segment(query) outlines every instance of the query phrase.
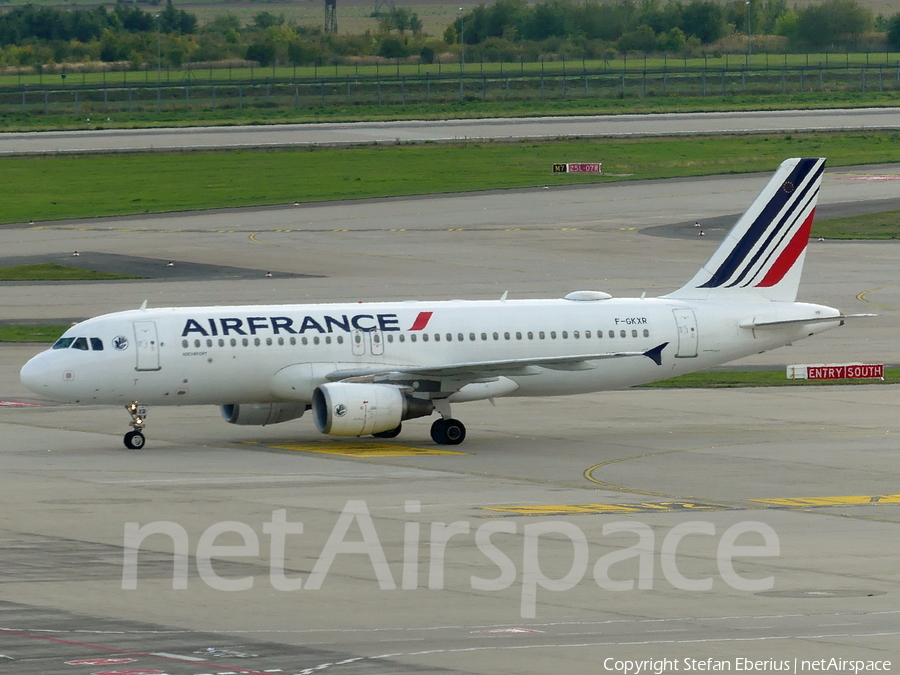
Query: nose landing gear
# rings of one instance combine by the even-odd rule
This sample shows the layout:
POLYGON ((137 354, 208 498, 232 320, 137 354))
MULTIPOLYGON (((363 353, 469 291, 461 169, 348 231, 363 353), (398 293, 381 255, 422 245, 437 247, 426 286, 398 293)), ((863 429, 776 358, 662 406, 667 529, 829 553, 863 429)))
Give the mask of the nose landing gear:
POLYGON ((131 416, 131 426, 133 430, 125 434, 123 440, 125 447, 129 449, 141 449, 145 444, 145 438, 142 432, 145 425, 147 410, 145 406, 141 406, 137 401, 127 404, 126 409, 131 416))

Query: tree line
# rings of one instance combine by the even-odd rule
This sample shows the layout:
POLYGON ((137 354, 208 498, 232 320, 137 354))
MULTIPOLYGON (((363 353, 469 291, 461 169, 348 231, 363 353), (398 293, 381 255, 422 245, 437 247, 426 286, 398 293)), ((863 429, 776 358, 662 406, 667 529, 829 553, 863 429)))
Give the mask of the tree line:
POLYGON ((694 56, 709 52, 776 51, 857 51, 900 50, 900 13, 891 17, 877 16, 854 0, 832 0, 793 9, 783 0, 611 0, 606 2, 546 0, 530 5, 524 0, 502 0, 477 6, 446 27, 441 36, 426 36, 416 12, 397 6, 377 17, 377 28, 359 35, 326 35, 321 27, 288 23, 283 16, 263 10, 246 23, 231 13, 220 14, 202 26, 194 14, 175 8, 171 0, 156 13, 122 1, 111 7, 81 8, 23 5, 0 13, 0 67, 87 62, 128 62, 134 69, 159 64, 178 68, 184 63, 244 59, 264 65, 350 63, 371 57, 396 58, 416 57, 424 62, 458 59, 463 48, 469 60, 535 61, 541 58, 608 58, 630 53, 694 56))

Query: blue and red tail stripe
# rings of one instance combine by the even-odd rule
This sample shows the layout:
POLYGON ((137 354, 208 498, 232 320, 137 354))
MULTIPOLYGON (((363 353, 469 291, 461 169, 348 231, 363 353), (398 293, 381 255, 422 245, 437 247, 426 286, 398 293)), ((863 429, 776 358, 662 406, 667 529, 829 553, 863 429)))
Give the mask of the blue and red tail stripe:
POLYGON ((796 165, 762 209, 709 279, 697 288, 728 288, 754 286, 770 287, 780 282, 797 261, 805 249, 811 227, 821 178, 825 162, 821 159, 800 159, 796 165))

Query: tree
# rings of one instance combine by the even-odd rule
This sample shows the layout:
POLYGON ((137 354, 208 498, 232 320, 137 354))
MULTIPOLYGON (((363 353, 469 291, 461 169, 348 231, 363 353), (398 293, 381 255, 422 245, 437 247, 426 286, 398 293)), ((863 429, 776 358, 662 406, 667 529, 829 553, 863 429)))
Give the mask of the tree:
POLYGON ((894 48, 900 50, 900 13, 899 13, 890 18, 887 31, 887 40, 889 45, 894 48))
POLYGON ((724 11, 721 5, 711 0, 693 0, 683 9, 680 28, 687 36, 696 36, 703 43, 709 44, 724 36, 726 29, 724 11))
POLYGON ((797 39, 807 48, 822 48, 836 45, 854 39, 871 28, 873 21, 872 12, 862 6, 855 0, 828 0, 820 5, 812 5, 800 10, 796 29, 797 39))

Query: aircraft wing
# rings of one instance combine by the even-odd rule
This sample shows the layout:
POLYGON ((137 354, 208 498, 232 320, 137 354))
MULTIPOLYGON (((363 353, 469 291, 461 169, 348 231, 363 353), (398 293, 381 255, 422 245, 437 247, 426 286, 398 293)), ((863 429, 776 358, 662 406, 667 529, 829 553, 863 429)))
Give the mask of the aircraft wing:
POLYGON ((440 380, 449 378, 465 381, 473 381, 501 376, 519 376, 537 374, 539 367, 560 370, 588 370, 597 367, 589 362, 601 360, 645 356, 661 366, 662 351, 670 343, 666 342, 646 351, 609 352, 568 356, 544 357, 468 362, 421 366, 399 366, 383 369, 337 370, 329 374, 326 378, 331 381, 390 381, 401 382, 412 379, 440 380))

